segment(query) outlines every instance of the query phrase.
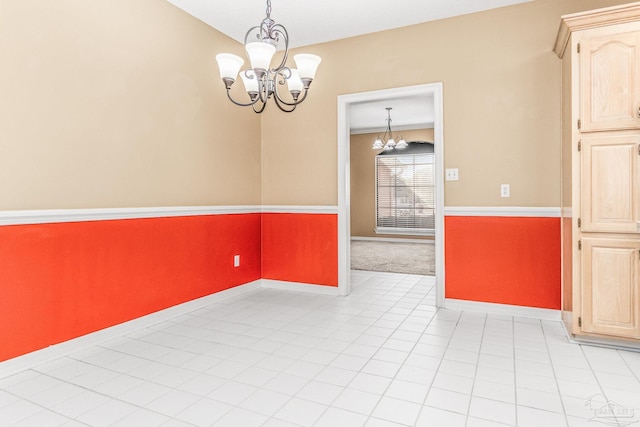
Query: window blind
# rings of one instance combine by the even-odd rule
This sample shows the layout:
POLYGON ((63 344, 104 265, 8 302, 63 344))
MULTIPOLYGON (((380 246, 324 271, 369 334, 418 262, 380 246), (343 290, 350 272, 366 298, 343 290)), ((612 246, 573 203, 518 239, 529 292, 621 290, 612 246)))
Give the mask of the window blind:
POLYGON ((376 156, 376 212, 377 228, 413 229, 423 231, 432 231, 435 227, 435 221, 434 154, 415 154, 417 155, 376 156))

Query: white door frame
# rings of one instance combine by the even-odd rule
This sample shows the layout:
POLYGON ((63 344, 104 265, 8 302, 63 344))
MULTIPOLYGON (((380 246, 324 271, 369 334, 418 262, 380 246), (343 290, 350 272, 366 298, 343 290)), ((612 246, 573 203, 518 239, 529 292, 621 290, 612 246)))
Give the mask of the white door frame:
POLYGON ((444 274, 444 181, 443 116, 443 87, 442 82, 435 83, 351 94, 338 96, 338 231, 338 291, 340 295, 350 295, 350 289, 350 123, 349 110, 350 104, 424 95, 433 96, 434 112, 434 137, 436 202, 435 217, 436 291, 436 304, 440 307, 444 306, 444 274))

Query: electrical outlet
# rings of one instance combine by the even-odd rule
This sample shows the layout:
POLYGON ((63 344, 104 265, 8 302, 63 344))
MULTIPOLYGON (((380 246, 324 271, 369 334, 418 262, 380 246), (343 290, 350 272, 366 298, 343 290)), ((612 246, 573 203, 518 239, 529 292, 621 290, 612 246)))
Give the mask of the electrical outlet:
POLYGON ((240 255, 234 255, 234 260, 233 258, 234 263, 234 267, 239 267, 240 265, 240 255))
POLYGON ((459 180, 458 173, 458 168, 450 168, 445 170, 445 177, 446 181, 455 181, 459 180))
POLYGON ((506 198, 510 197, 510 185, 508 184, 501 184, 501 197, 506 198))

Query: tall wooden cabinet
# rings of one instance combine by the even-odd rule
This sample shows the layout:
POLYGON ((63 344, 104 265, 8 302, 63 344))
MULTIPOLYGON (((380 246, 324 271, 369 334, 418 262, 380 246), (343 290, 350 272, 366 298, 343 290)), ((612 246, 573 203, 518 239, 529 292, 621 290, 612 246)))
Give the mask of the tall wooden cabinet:
POLYGON ((562 188, 562 220, 563 318, 568 329, 576 338, 599 340, 614 339, 640 345, 640 2, 609 8, 563 16, 556 41, 555 52, 562 60, 563 107, 562 188))

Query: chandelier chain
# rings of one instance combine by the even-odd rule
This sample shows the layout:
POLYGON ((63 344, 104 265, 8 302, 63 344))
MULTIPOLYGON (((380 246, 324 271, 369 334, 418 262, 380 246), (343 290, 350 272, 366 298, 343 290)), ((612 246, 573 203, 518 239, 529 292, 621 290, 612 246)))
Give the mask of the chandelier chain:
POLYGON ((270 16, 272 9, 271 4, 271 0, 267 0, 267 4, 266 13, 267 18, 270 18, 270 16))

